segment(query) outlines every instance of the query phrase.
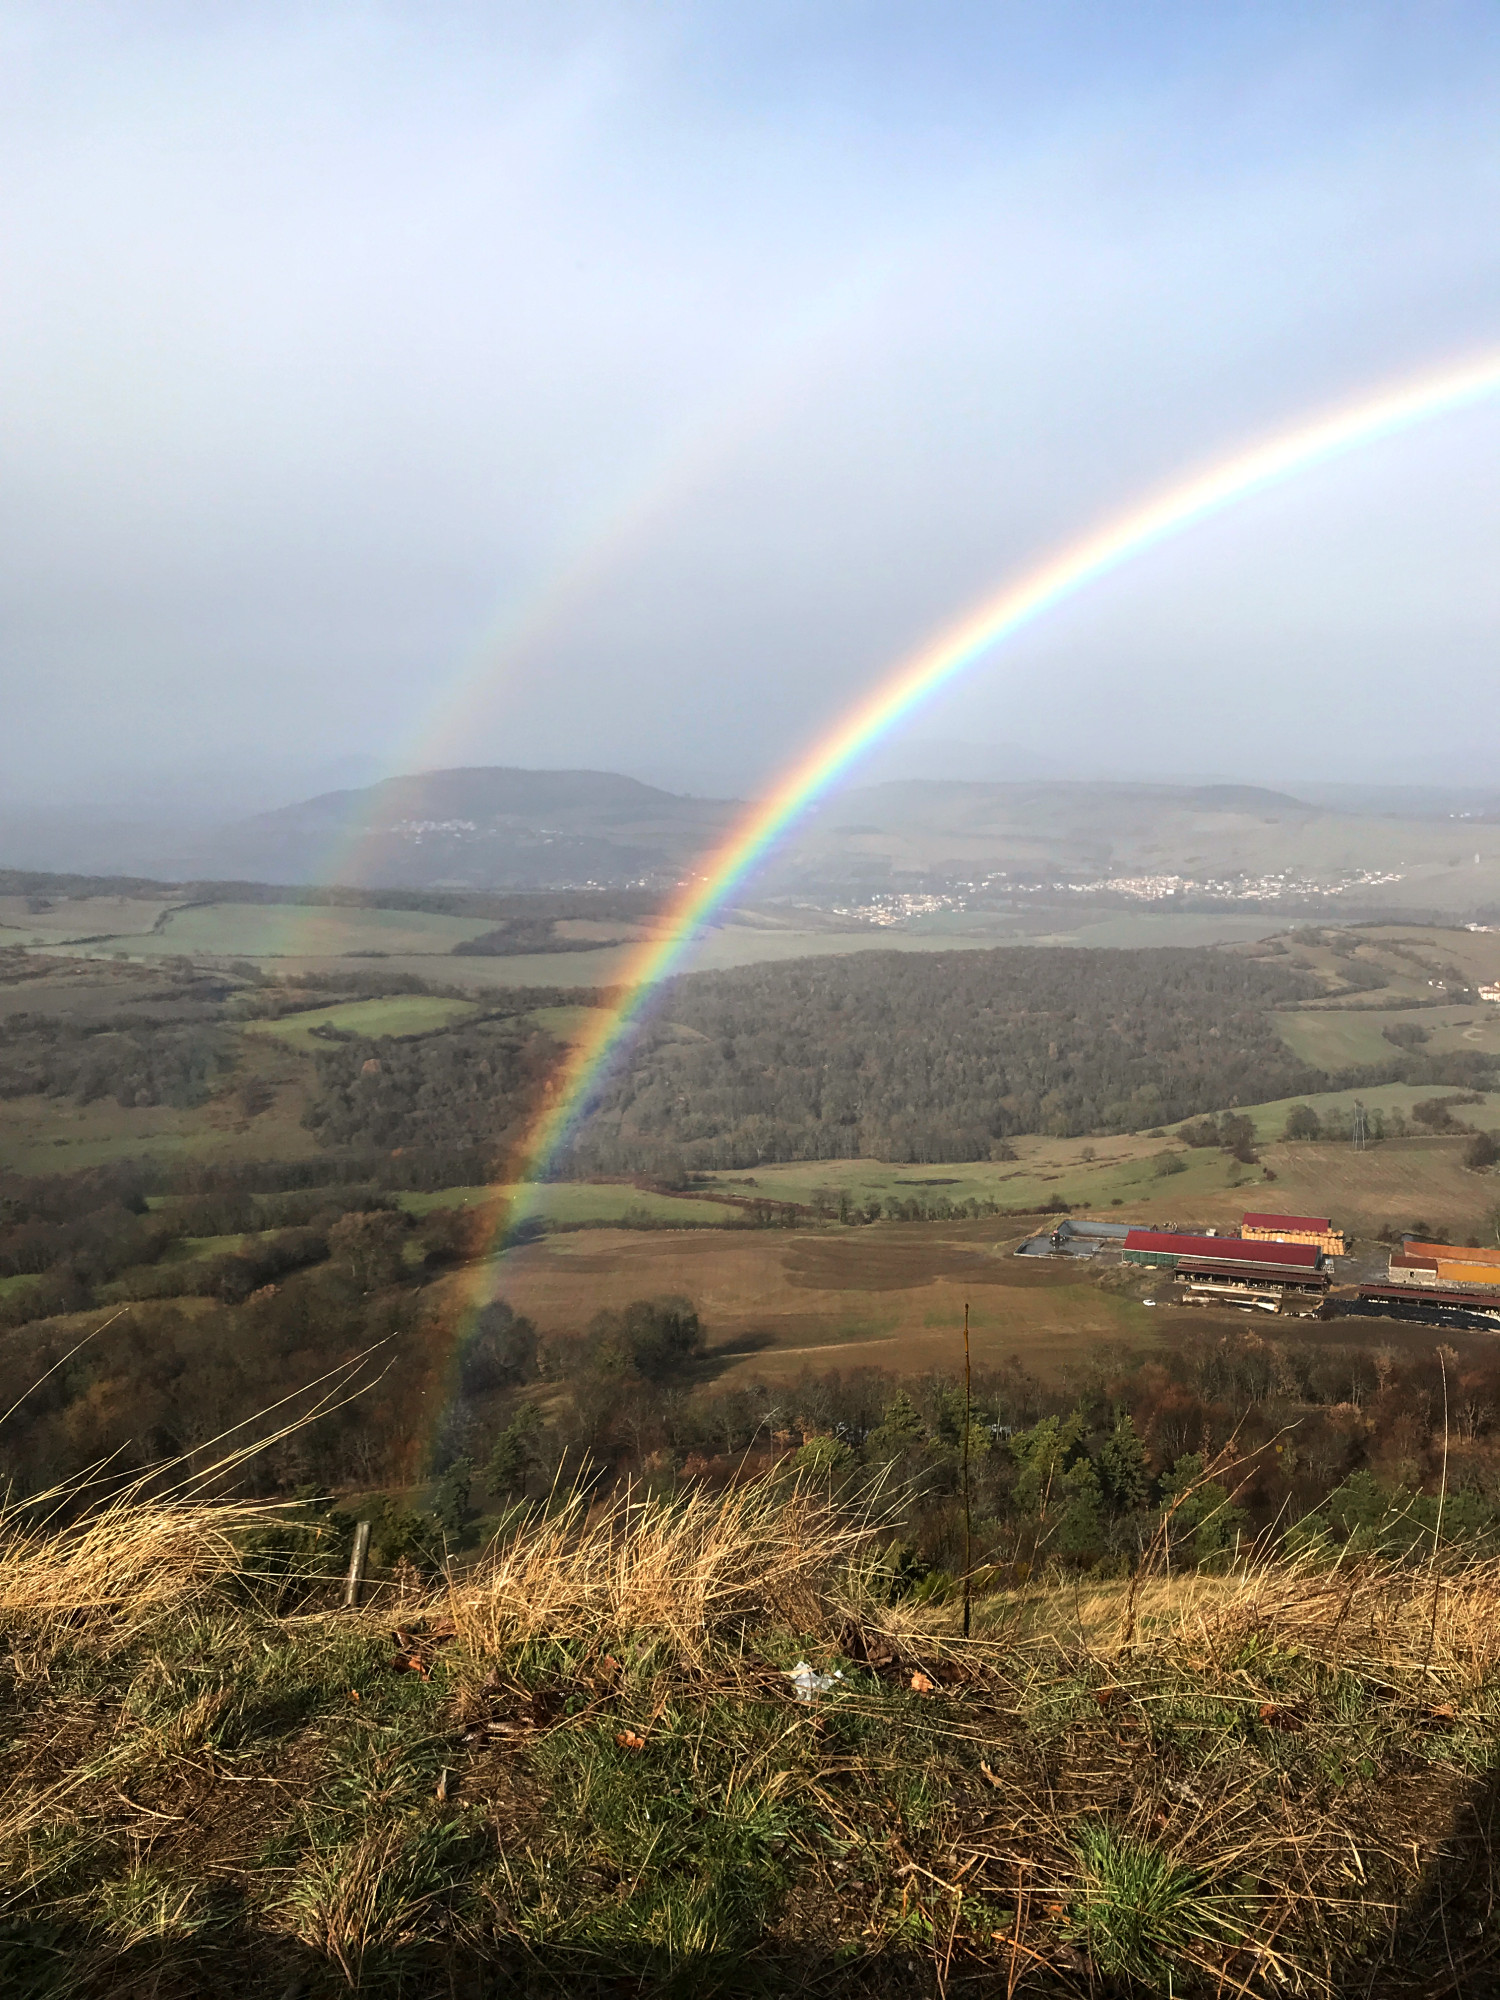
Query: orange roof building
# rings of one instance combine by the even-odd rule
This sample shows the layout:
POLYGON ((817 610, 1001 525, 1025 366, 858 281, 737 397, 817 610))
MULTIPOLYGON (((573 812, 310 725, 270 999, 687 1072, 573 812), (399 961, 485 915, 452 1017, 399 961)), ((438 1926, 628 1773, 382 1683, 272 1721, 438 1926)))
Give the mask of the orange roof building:
POLYGON ((1329 1219, 1266 1213, 1247 1213, 1242 1218, 1241 1239, 1250 1241, 1310 1244, 1322 1250, 1325 1255, 1340 1256, 1346 1254, 1346 1242, 1343 1232, 1334 1228, 1329 1219))
POLYGON ((1438 1284, 1445 1285, 1500 1287, 1500 1247, 1488 1248, 1407 1240, 1399 1257, 1391 1258, 1393 1275, 1398 1264, 1407 1269, 1414 1266, 1429 1265, 1435 1270, 1438 1284))

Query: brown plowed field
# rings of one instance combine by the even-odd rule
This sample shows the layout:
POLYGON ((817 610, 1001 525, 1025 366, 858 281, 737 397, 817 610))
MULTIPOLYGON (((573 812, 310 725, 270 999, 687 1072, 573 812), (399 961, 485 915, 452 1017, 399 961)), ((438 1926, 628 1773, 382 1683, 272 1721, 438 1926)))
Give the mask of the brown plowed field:
POLYGON ((999 1242, 993 1222, 950 1224, 878 1224, 867 1228, 719 1233, 596 1231, 547 1238, 505 1256, 498 1291, 545 1332, 580 1330, 598 1309, 674 1292, 693 1299, 703 1317, 710 1345, 724 1356, 726 1374, 795 1374, 807 1369, 877 1366, 901 1374, 954 1365, 960 1355, 963 1305, 970 1302, 974 1363, 991 1366, 1014 1354, 1037 1372, 1052 1374, 1102 1341, 1153 1344, 1160 1336, 1156 1313, 1098 1288, 1084 1266, 1061 1267, 1018 1260, 999 1242))

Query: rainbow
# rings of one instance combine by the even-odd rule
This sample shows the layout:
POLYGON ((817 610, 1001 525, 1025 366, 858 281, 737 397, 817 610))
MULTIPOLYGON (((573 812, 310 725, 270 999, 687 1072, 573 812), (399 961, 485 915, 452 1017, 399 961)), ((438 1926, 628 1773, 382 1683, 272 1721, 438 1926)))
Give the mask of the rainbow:
MULTIPOLYGON (((587 1115, 613 1062, 631 1035, 657 983, 684 967, 702 927, 733 897, 806 811, 888 733, 987 654, 1062 603, 1144 553, 1238 502, 1347 453, 1500 392, 1500 359, 1492 356, 1420 378, 1307 422, 1187 478, 1101 526, 979 604, 896 666, 785 773, 770 795, 751 809, 681 893, 662 921, 664 934, 641 948, 623 974, 624 997, 574 1044, 523 1149, 519 1179, 534 1183, 553 1165, 587 1115)), ((510 1228, 523 1218, 524 1194, 512 1209, 510 1228)))

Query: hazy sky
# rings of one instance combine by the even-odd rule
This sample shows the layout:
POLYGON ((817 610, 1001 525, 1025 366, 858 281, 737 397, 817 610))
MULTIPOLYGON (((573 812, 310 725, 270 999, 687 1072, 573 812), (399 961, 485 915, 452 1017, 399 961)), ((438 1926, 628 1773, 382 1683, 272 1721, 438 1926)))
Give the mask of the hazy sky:
MULTIPOLYGON (((117 789, 129 767, 231 794, 342 769, 484 762, 591 765, 746 789, 902 652, 1037 554, 1182 469, 1403 373, 1500 346, 1500 11, 1488 0, 1408 4, 943 4, 736 4, 92 5, 0 5, 0 777, 12 799, 117 789)), ((1492 778, 1500 695, 1500 405, 1446 419, 1257 500, 1131 567, 1000 654, 913 726, 918 737, 1015 744, 1077 770, 1492 778)))

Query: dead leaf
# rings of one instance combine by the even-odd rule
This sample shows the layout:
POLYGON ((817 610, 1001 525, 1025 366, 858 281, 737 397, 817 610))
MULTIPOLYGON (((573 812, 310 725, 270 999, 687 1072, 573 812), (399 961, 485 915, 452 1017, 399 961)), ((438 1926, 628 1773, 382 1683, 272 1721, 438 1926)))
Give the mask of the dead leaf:
POLYGON ((996 1774, 988 1762, 981 1761, 979 1768, 988 1784, 997 1789, 1003 1788, 1002 1781, 996 1774))
POLYGON ((1435 1723, 1444 1724, 1454 1724, 1457 1719, 1457 1712, 1454 1706, 1447 1704, 1429 1706, 1426 1711, 1427 1718, 1435 1723))
POLYGON ((449 1794, 449 1770, 445 1767, 441 1769, 436 1788, 435 1796, 439 1803, 446 1802, 449 1794))
POLYGON ((453 1617, 445 1615, 437 1620, 427 1634, 430 1642, 437 1643, 457 1637, 457 1627, 453 1617))
POLYGON ((1096 1691, 1094 1698, 1097 1704, 1102 1708, 1106 1707, 1113 1701, 1119 1698, 1123 1692, 1119 1687, 1111 1686, 1096 1691))
POLYGON ((616 1742, 620 1747, 633 1752, 643 1751, 646 1746, 646 1741, 644 1737, 628 1729, 623 1729, 616 1732, 616 1742))
POLYGON ((1062 1903, 1054 1902, 1044 1905, 1044 1913, 1047 1917, 1055 1919, 1066 1915, 1067 1906, 1062 1903))
POLYGON ((1259 1711, 1259 1719, 1265 1726, 1289 1731, 1295 1731, 1301 1728, 1301 1721, 1293 1711, 1285 1709, 1274 1703, 1268 1702, 1261 1705, 1259 1711))
POLYGON ((358 1691, 350 1689, 349 1694, 349 1699, 354 1702, 358 1703, 361 1699, 358 1691))
POLYGON ((911 1676, 910 1684, 911 1690, 923 1696, 933 1694, 936 1683, 920 1670, 915 1670, 911 1676))
POLYGON ((390 1664, 390 1671, 397 1673, 406 1672, 414 1673, 425 1680, 430 1678, 430 1669, 419 1652, 397 1654, 390 1664))

